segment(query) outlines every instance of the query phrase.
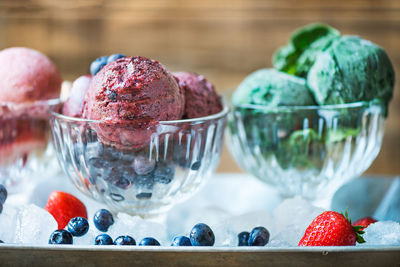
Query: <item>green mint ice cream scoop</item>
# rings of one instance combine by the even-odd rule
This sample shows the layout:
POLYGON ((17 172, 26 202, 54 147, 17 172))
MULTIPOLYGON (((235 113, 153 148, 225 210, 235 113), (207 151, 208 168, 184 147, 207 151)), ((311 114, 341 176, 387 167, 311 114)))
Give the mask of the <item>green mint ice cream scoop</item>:
POLYGON ((306 86, 305 79, 301 78, 278 71, 274 69, 261 69, 252 73, 243 80, 234 93, 232 97, 232 102, 234 105, 247 104, 262 105, 266 107, 288 106, 309 105, 316 105, 312 95, 306 86))
POLYGON ((273 56, 272 62, 274 67, 279 70, 287 73, 302 77, 306 77, 309 70, 319 54, 329 47, 334 40, 340 37, 340 32, 337 30, 327 25, 317 23, 315 24, 311 24, 299 29, 293 33, 289 42, 286 46, 281 47, 273 56))
POLYGON ((314 96, 318 104, 322 105, 327 104, 337 104, 371 100, 378 99, 387 105, 392 97, 395 77, 394 70, 389 58, 383 49, 369 41, 360 38, 356 36, 344 36, 339 39, 335 40, 329 48, 319 56, 310 70, 307 77, 307 84, 314 96))

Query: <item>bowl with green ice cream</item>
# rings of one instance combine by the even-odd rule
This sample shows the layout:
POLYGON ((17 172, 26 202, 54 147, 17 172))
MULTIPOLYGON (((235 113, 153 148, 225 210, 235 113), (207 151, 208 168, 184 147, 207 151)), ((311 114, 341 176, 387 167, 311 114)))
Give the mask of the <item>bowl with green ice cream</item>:
POLYGON ((296 31, 287 45, 278 50, 273 57, 274 68, 257 70, 244 79, 235 91, 231 99, 231 112, 227 129, 229 146, 231 153, 241 168, 276 188, 283 197, 301 196, 312 201, 316 204, 328 208, 331 198, 336 190, 347 181, 360 175, 369 167, 378 154, 382 143, 387 107, 392 96, 394 84, 394 71, 389 59, 382 48, 370 42, 354 36, 341 36, 338 30, 322 24, 313 24, 296 31))

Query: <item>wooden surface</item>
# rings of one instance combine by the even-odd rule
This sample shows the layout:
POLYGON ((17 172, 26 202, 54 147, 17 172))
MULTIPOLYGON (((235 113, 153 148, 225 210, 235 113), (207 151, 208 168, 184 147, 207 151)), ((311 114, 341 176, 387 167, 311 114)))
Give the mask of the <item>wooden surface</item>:
MULTIPOLYGON (((400 0, 347 0, 335 1, 299 0, 225 0, 221 1, 207 0, 184 1, 184 0, 157 1, 139 0, 135 1, 123 0, 89 0, 85 1, 69 0, 0 0, 0 48, 15 46, 25 46, 37 49, 49 55, 60 69, 65 79, 71 80, 88 71, 88 66, 93 59, 101 55, 119 52, 129 55, 143 55, 160 61, 171 71, 183 70, 201 73, 214 83, 220 93, 230 92, 249 72, 259 68, 271 66, 271 56, 274 50, 285 43, 293 30, 306 24, 318 21, 327 23, 337 28, 344 34, 355 34, 372 41, 384 47, 392 60, 398 76, 400 72, 400 0)), ((397 78, 394 99, 391 103, 385 136, 381 152, 368 173, 400 174, 400 82, 397 78)), ((218 171, 240 171, 225 149, 218 171)))

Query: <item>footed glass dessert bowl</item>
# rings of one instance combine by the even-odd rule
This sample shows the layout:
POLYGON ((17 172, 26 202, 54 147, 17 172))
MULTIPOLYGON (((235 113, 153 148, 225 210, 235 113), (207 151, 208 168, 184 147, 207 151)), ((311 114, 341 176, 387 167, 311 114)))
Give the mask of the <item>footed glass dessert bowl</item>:
POLYGON ((227 119, 228 108, 224 107, 222 111, 216 114, 200 118, 170 121, 162 121, 145 129, 136 129, 125 126, 84 119, 65 116, 53 111, 50 121, 55 148, 59 162, 67 175, 80 191, 98 201, 103 202, 112 210, 116 212, 122 211, 127 213, 144 217, 159 217, 174 204, 191 196, 213 173, 219 161, 223 142, 223 137, 227 119))
POLYGON ((376 102, 359 102, 355 103, 318 106, 301 106, 268 108, 264 106, 252 105, 233 105, 228 124, 228 140, 231 153, 241 168, 277 189, 282 197, 288 197, 299 196, 312 201, 317 205, 327 208, 335 191, 346 182, 361 175, 371 164, 378 154, 381 146, 384 131, 385 119, 385 108, 376 102))
POLYGON ((33 175, 39 173, 53 169, 57 164, 54 159, 54 152, 50 143, 50 134, 49 121, 50 109, 57 109, 60 105, 60 101, 56 99, 52 100, 38 101, 31 103, 22 103, 0 102, 0 184, 4 184, 10 192, 18 191, 22 183, 33 175))

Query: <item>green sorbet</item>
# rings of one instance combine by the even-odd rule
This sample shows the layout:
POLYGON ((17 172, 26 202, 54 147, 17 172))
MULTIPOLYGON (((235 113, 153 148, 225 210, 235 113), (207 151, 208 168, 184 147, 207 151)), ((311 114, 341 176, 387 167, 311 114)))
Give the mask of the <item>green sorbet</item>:
POLYGON ((310 70, 307 79, 307 84, 314 96, 318 104, 322 105, 327 104, 335 104, 348 103, 378 99, 382 101, 387 105, 392 97, 394 86, 394 70, 389 58, 383 49, 369 41, 360 38, 356 36, 344 36, 337 40, 324 52, 319 56, 310 70))
POLYGON ((327 25, 317 23, 315 24, 311 24, 299 29, 293 33, 289 42, 286 46, 281 47, 273 56, 272 62, 274 67, 279 70, 287 73, 302 77, 306 77, 309 70, 314 63, 319 54, 329 47, 334 40, 340 37, 340 32, 337 30, 327 25))
POLYGON ((274 69, 261 69, 254 72, 244 79, 242 83, 237 88, 232 97, 232 102, 234 105, 247 104, 262 105, 266 107, 288 106, 309 105, 316 105, 312 95, 306 86, 305 79, 286 74, 287 73, 280 72, 274 69))

